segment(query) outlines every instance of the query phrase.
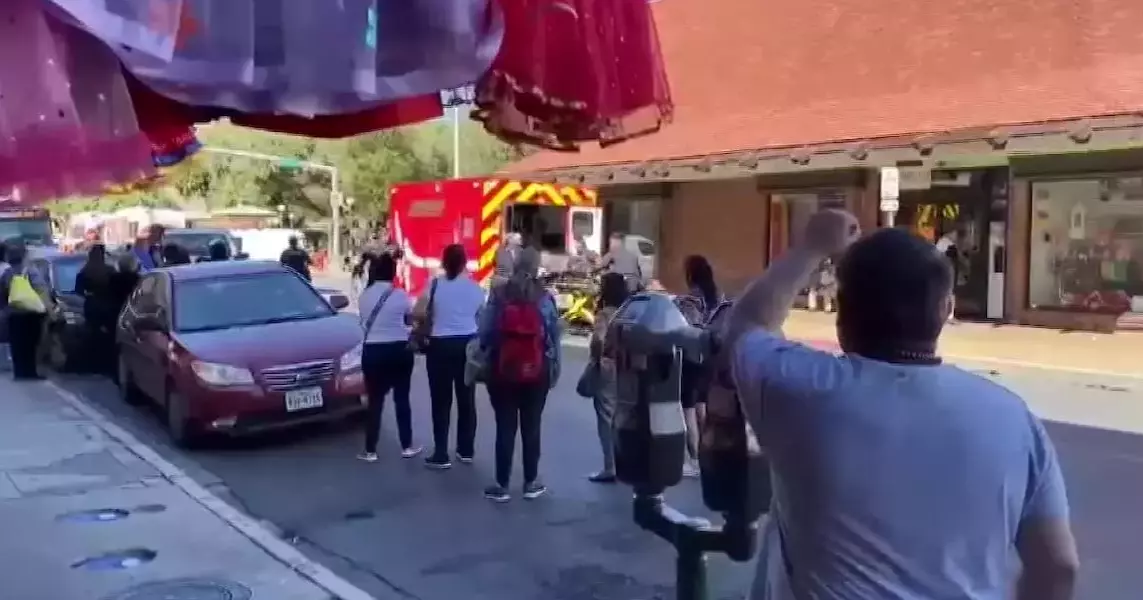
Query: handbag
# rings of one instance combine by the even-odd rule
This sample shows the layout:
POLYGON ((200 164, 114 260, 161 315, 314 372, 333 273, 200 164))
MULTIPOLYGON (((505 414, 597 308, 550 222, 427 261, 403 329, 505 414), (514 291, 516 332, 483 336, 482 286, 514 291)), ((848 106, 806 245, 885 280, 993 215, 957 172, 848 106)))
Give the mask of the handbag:
POLYGON ((576 393, 584 398, 592 399, 597 396, 601 388, 602 380, 601 366, 598 360, 592 360, 586 365, 577 382, 576 387, 576 393))
POLYGON ((364 336, 367 337, 378 316, 381 309, 394 292, 396 288, 392 287, 379 298, 377 303, 372 310, 364 326, 364 336))
POLYGON ((410 346, 414 352, 423 353, 427 350, 432 330, 434 305, 435 301, 435 294, 437 290, 438 279, 434 279, 430 287, 429 298, 427 303, 425 316, 414 324, 410 337, 410 346))

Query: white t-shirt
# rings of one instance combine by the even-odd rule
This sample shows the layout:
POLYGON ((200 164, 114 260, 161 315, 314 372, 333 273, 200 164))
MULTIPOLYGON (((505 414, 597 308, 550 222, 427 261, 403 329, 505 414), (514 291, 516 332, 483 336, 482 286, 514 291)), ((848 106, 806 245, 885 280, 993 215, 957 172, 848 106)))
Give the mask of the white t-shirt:
MULTIPOLYGON (((412 309, 411 299, 405 290, 399 288, 389 294, 365 336, 365 343, 386 343, 408 341, 410 334, 410 327, 405 319, 412 309)), ((359 299, 359 314, 361 325, 365 327, 378 302, 392 287, 391 282, 377 282, 365 289, 359 299)))
MULTIPOLYGON (((486 295, 484 289, 467 275, 463 274, 452 280, 442 276, 436 279, 436 291, 433 300, 431 337, 469 336, 476 334, 478 327, 477 315, 485 303, 486 295)), ((425 295, 430 293, 431 287, 424 290, 425 295)))
POLYGON ((936 250, 941 253, 946 253, 951 248, 957 246, 955 237, 951 234, 944 235, 935 243, 936 250))

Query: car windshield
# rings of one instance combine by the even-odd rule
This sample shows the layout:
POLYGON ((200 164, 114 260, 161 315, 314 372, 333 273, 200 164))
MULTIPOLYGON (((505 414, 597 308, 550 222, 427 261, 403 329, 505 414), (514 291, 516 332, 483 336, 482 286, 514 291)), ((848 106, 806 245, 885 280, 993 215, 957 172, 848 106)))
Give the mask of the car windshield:
POLYGON ((168 232, 164 237, 165 242, 179 245, 192 255, 209 255, 209 245, 217 240, 228 242, 226 234, 215 232, 172 233, 168 232))
POLYGON ((0 240, 4 241, 18 239, 29 245, 38 245, 47 246, 53 244, 53 239, 50 221, 46 219, 30 219, 0 219, 0 240))
POLYGON ((326 317, 335 314, 327 302, 308 285, 292 273, 276 272, 252 275, 228 276, 212 279, 177 281, 174 286, 174 327, 176 331, 185 332, 205 331, 326 317))
POLYGON ((78 274, 86 262, 86 259, 82 257, 73 258, 53 261, 51 277, 52 286, 57 292, 67 294, 74 293, 76 278, 78 274))

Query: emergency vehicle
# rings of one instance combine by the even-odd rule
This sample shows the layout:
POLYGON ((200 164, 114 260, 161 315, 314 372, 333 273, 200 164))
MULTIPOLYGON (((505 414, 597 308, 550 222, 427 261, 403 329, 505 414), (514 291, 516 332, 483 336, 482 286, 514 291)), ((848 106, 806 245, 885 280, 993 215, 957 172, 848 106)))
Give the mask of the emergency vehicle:
POLYGON ((487 288, 493 274, 496 254, 506 234, 517 232, 537 239, 545 257, 565 258, 574 251, 577 238, 582 240, 589 251, 602 255, 604 243, 602 213, 596 190, 587 187, 506 179, 457 179, 397 184, 390 189, 389 231, 402 252, 400 280, 409 293, 416 297, 439 271, 442 251, 453 243, 462 244, 469 259, 468 268, 474 279, 487 288))

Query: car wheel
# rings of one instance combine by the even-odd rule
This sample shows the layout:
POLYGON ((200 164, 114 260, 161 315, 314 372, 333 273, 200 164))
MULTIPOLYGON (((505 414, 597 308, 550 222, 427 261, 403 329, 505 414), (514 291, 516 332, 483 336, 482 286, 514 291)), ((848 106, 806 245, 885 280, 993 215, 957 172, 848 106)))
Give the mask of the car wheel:
POLYGON ((167 428, 172 440, 176 446, 186 449, 193 449, 200 440, 200 433, 189 417, 185 397, 173 389, 168 392, 166 403, 166 414, 167 428))
POLYGON ((134 406, 138 406, 145 403, 145 398, 134 382, 126 362, 121 355, 118 360, 117 373, 117 381, 121 400, 126 404, 134 406))

